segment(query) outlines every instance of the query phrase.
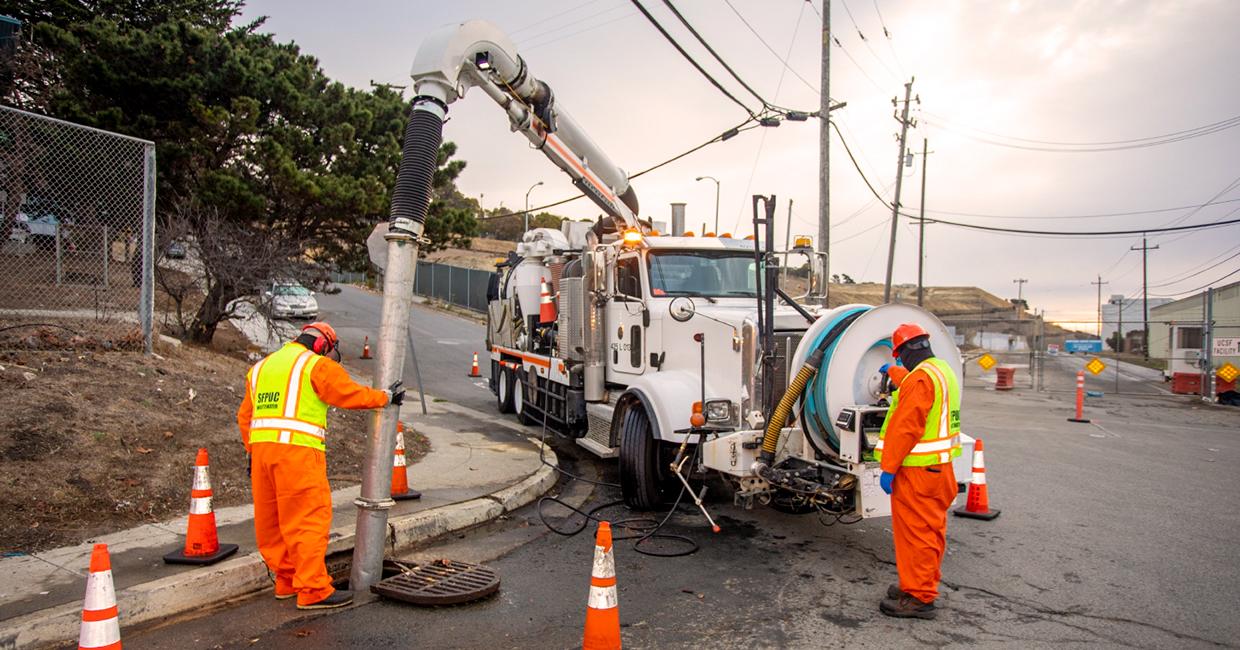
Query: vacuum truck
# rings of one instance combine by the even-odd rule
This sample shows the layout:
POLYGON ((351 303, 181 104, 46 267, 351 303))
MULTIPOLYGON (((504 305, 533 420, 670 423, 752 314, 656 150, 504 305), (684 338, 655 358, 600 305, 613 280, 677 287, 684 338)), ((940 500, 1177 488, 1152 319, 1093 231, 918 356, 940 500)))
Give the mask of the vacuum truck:
MULTIPOLYGON (((593 224, 565 221, 559 229, 535 228, 525 232, 489 287, 486 348, 490 357, 490 383, 498 410, 570 438, 599 458, 617 458, 624 502, 637 509, 653 509, 688 486, 687 476, 716 471, 732 485, 736 502, 747 507, 762 503, 793 512, 817 512, 851 520, 890 513, 873 452, 891 392, 881 366, 893 362, 890 335, 900 323, 917 322, 929 332, 933 351, 960 375, 962 359, 950 333, 931 313, 909 304, 818 306, 826 303, 825 257, 804 237, 789 251, 774 250, 774 197, 754 196, 754 236, 743 239, 685 232, 678 222, 665 234, 640 217, 636 193, 624 171, 613 163, 557 101, 549 85, 534 76, 509 39, 488 22, 472 21, 435 31, 418 51, 412 72, 417 98, 448 106, 476 87, 504 109, 512 127, 563 171, 606 214, 593 224), (810 272, 809 293, 789 297, 779 286, 780 260, 792 256, 810 272)), ((973 439, 961 434, 964 453, 954 461, 957 478, 969 476, 973 439)))

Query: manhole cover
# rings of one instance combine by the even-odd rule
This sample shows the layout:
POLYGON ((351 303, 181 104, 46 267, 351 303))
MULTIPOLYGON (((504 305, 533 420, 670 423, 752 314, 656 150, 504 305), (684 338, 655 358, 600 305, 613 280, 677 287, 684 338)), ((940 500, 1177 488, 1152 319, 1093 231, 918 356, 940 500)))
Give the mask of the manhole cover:
POLYGON ((498 575, 490 568, 464 562, 445 560, 437 560, 425 565, 407 565, 395 562, 385 562, 385 574, 394 569, 399 572, 371 587, 372 592, 385 597, 414 604, 427 606, 460 604, 482 598, 497 592, 500 582, 498 575))

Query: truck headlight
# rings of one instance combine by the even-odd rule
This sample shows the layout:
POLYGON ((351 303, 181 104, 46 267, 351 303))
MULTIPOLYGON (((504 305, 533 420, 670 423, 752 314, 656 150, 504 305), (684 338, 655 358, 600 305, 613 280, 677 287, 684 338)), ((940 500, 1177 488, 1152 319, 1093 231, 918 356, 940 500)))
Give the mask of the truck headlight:
POLYGON ((708 422, 725 423, 731 422, 732 418, 732 403, 728 400, 709 400, 705 402, 703 412, 708 422))

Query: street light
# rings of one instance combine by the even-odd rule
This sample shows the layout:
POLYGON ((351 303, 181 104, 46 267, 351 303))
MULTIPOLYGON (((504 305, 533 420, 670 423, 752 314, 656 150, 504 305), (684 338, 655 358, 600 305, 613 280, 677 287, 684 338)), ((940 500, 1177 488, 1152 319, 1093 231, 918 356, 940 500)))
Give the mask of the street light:
POLYGON ((720 182, 712 176, 700 176, 695 179, 696 181, 709 180, 713 181, 716 185, 715 217, 715 222, 714 231, 717 235, 719 232, 719 206, 720 182))
POLYGON ((541 180, 530 187, 527 191, 525 195, 524 227, 524 231, 529 231, 529 198, 530 194, 536 187, 544 184, 541 180))

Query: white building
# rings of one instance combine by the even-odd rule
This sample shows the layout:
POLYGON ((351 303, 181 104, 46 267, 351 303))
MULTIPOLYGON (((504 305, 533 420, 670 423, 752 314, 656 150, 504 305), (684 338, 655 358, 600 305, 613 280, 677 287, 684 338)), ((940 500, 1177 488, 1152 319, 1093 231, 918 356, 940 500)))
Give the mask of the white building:
MULTIPOLYGON (((1122 323, 1125 333, 1143 329, 1144 325, 1142 297, 1127 299, 1121 294, 1113 294, 1107 302, 1102 305, 1101 339, 1108 342, 1122 323), (1122 311, 1120 306, 1122 301, 1122 311)), ((1148 302, 1151 313, 1158 306, 1172 302, 1169 298, 1150 298, 1148 302)))
MULTIPOLYGON (((1156 309, 1151 307, 1151 356, 1168 360, 1168 373, 1181 372, 1200 372, 1203 354, 1203 324, 1206 312, 1206 291, 1168 303, 1156 309)), ((1240 354, 1236 354, 1237 344, 1240 344, 1240 282, 1215 288, 1213 294, 1213 339, 1218 352, 1214 359, 1215 369, 1228 362, 1240 368, 1240 354)))

